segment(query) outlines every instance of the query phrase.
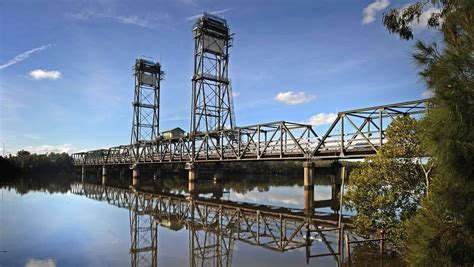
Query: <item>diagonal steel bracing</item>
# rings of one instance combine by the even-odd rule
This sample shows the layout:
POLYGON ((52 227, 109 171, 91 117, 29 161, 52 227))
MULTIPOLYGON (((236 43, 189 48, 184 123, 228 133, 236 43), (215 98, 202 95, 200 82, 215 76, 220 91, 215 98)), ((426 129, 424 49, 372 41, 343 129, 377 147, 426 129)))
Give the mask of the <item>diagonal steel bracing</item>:
MULTIPOLYGON (((107 202, 112 205, 130 210, 131 229, 136 229, 140 219, 142 219, 142 243, 135 239, 138 232, 131 232, 132 247, 144 248, 136 251, 149 256, 149 262, 156 261, 156 254, 145 254, 156 249, 157 244, 156 235, 156 224, 175 230, 179 230, 185 227, 189 230, 190 262, 192 266, 197 265, 202 266, 202 263, 216 262, 218 266, 229 266, 232 256, 233 243, 236 240, 267 249, 281 252, 311 246, 313 242, 309 237, 309 233, 314 233, 321 238, 328 250, 328 254, 337 255, 337 234, 338 216, 333 214, 329 215, 310 215, 287 208, 248 204, 214 199, 190 198, 183 195, 168 194, 164 193, 154 194, 139 191, 85 183, 73 183, 70 191, 75 194, 82 195, 95 200, 107 202), (136 218, 132 216, 142 216, 136 218)), ((137 255, 133 259, 139 260, 137 255)))
POLYGON ((207 162, 283 160, 341 159, 348 158, 362 158, 375 153, 386 143, 385 132, 390 123, 398 116, 420 117, 427 112, 431 104, 431 99, 420 100, 353 110, 340 112, 323 136, 319 136, 312 126, 303 124, 282 121, 201 133, 194 135, 162 140, 142 141, 138 150, 133 154, 134 147, 127 145, 73 154, 74 165, 106 165, 148 163, 207 162))

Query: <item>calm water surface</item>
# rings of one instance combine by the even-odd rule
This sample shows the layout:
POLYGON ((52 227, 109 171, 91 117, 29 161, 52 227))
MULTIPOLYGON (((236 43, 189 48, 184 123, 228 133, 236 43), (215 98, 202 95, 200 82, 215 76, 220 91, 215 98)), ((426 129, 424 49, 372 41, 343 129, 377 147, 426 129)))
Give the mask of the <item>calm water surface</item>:
POLYGON ((173 178, 145 182, 135 189, 125 182, 108 183, 104 187, 98 178, 90 177, 83 182, 56 182, 40 184, 31 179, 18 184, 4 185, 1 190, 0 215, 1 230, 0 241, 0 266, 181 266, 338 266, 337 256, 309 257, 337 250, 337 235, 335 231, 328 231, 319 236, 316 227, 327 229, 338 217, 338 203, 329 179, 315 179, 320 182, 314 188, 314 198, 317 208, 312 212, 305 208, 305 202, 313 195, 305 193, 300 177, 265 177, 254 176, 220 183, 202 182, 190 187, 186 180, 173 178), (314 223, 317 218, 328 223, 314 223))

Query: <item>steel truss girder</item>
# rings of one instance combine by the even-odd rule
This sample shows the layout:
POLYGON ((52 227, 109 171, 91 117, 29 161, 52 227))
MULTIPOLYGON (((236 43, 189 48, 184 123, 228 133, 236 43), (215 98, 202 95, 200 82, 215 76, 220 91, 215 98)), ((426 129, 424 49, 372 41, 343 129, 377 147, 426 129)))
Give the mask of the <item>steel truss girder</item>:
POLYGON ((340 112, 325 134, 320 138, 311 125, 281 121, 223 130, 206 132, 179 138, 156 141, 141 141, 138 149, 129 145, 72 154, 75 165, 100 165, 191 162, 197 162, 261 160, 302 160, 325 159, 362 158, 376 153, 386 141, 385 132, 390 123, 398 116, 406 116, 417 117, 427 112, 431 104, 430 99, 421 100, 340 112))
POLYGON ((378 106, 340 112, 319 143, 312 151, 312 156, 316 158, 321 155, 334 158, 363 157, 367 155, 374 154, 380 149, 386 141, 385 133, 387 128, 396 117, 403 116, 418 117, 427 112, 432 104, 431 99, 413 101, 387 105, 378 106))
POLYGON ((200 231, 204 231, 220 238, 225 238, 226 244, 223 250, 229 253, 233 240, 237 240, 276 251, 286 251, 308 246, 311 243, 307 236, 309 232, 316 233, 324 239, 329 251, 334 254, 336 243, 334 233, 327 232, 323 233, 321 229, 333 229, 338 225, 338 215, 315 215, 309 216, 302 212, 297 212, 286 208, 247 204, 218 200, 197 199, 187 198, 182 195, 167 194, 163 193, 155 194, 93 184, 81 183, 76 183, 71 186, 72 193, 85 196, 100 201, 105 201, 115 206, 131 210, 141 216, 148 215, 158 223, 170 222, 187 227, 194 231, 193 235, 200 231))

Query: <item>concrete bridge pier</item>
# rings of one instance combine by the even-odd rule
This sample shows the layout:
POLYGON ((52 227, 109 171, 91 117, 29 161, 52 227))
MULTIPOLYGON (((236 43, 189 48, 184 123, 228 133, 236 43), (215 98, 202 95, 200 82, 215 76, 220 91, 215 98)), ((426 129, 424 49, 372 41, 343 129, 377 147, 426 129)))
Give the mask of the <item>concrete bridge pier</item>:
POLYGON ((314 213, 314 186, 310 186, 306 187, 305 185, 304 190, 304 213, 309 216, 313 215, 314 213))
POLYGON ((314 184, 314 163, 309 161, 303 163, 304 173, 304 185, 305 189, 308 187, 312 187, 314 184))
POLYGON ((140 172, 139 168, 137 164, 133 164, 135 165, 132 165, 132 186, 134 187, 138 187, 139 185, 139 180, 140 172))
POLYGON ((314 214, 314 163, 309 161, 303 163, 304 173, 304 213, 309 216, 314 214))
POLYGON ((194 163, 190 162, 191 163, 186 163, 185 168, 187 171, 188 169, 188 180, 189 182, 197 180, 197 172, 196 165, 194 163))
POLYGON ((338 197, 338 195, 341 189, 342 180, 347 178, 347 170, 346 166, 339 166, 335 168, 335 172, 334 177, 331 182, 332 186, 332 197, 333 199, 337 199, 338 197))
POLYGON ((188 190, 190 195, 193 195, 195 193, 196 189, 195 181, 194 180, 190 181, 192 180, 189 180, 188 185, 188 190))
POLYGON ((108 170, 106 165, 103 165, 102 168, 102 185, 106 185, 107 183, 108 170))
POLYGON ((81 182, 83 183, 85 182, 85 178, 86 172, 85 167, 83 164, 81 167, 81 182))

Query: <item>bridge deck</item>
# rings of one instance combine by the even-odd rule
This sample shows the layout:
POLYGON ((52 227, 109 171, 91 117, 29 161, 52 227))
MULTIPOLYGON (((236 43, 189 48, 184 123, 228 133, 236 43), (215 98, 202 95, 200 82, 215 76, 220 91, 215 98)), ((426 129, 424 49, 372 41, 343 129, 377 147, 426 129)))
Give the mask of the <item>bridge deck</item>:
POLYGON ((74 164, 78 166, 87 165, 153 164, 157 163, 202 162, 251 161, 286 160, 301 160, 362 158, 376 153, 386 141, 385 132, 389 124, 398 116, 410 116, 415 117, 426 112, 430 105, 431 99, 413 101, 340 112, 325 134, 321 137, 317 134, 311 125, 283 121, 254 125, 232 129, 195 134, 172 139, 165 139, 150 141, 142 141, 135 145, 125 145, 73 154, 74 164))

